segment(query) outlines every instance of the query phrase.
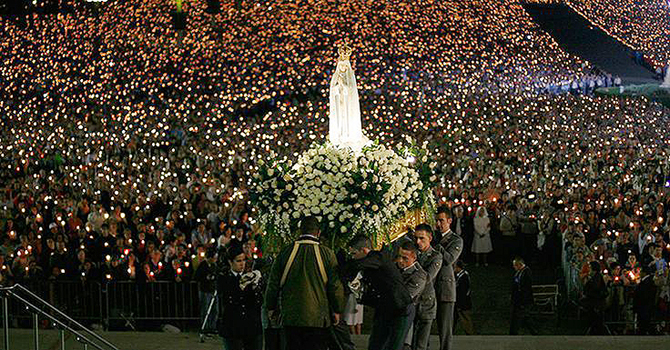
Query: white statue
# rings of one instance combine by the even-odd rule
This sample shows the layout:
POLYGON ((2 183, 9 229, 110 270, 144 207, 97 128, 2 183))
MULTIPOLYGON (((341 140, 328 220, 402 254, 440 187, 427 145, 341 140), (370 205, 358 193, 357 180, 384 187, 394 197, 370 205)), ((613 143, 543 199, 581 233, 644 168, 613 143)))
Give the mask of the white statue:
POLYGON ((329 128, 329 138, 332 144, 340 146, 346 146, 358 151, 369 141, 362 134, 359 100, 355 76, 349 60, 352 50, 346 44, 338 49, 339 57, 336 70, 330 82, 330 105, 329 128))
POLYGON ((670 88, 670 65, 667 66, 669 67, 665 70, 665 74, 664 81, 660 86, 662 88, 670 88))

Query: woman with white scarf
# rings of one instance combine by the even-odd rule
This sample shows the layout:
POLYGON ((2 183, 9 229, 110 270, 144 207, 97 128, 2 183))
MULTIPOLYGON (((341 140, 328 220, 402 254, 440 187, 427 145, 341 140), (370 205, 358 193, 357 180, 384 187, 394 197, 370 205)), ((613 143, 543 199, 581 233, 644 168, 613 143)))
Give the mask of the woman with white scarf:
POLYGON ((492 250, 492 246, 490 234, 490 220, 486 209, 484 206, 480 206, 477 210, 474 220, 474 237, 471 250, 475 255, 476 259, 476 265, 478 266, 482 263, 486 266, 488 266, 487 260, 487 256, 492 250))

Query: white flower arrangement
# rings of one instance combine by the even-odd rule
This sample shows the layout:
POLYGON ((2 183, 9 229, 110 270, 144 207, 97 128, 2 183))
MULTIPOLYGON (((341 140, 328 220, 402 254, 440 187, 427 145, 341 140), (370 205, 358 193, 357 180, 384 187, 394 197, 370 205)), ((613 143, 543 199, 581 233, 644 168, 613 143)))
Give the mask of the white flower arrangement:
POLYGON ((294 162, 272 160, 260 163, 259 171, 249 180, 252 203, 258 211, 261 226, 266 234, 267 249, 277 250, 294 239, 299 220, 312 214, 322 221, 322 233, 332 247, 343 247, 354 234, 363 233, 371 237, 375 243, 388 239, 384 230, 410 210, 434 205, 431 191, 433 187, 430 182, 435 176, 433 169, 428 163, 427 153, 410 147, 396 151, 379 144, 365 146, 359 154, 346 147, 337 147, 328 142, 322 144, 315 144, 294 162))

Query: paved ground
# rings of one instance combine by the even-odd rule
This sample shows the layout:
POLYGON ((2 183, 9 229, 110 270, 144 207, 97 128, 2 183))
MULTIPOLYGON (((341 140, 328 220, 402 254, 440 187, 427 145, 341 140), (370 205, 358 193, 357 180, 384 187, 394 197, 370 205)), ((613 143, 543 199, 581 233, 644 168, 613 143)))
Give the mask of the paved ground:
POLYGON ((562 5, 536 5, 530 4, 524 6, 528 12, 540 26, 552 36, 562 48, 569 52, 585 59, 606 71, 620 76, 625 84, 637 84, 659 82, 654 80, 652 72, 634 62, 625 46, 600 29, 594 26, 569 7, 562 5))
MULTIPOLYGON (((628 350, 645 349, 662 349, 667 348, 669 339, 663 336, 653 337, 604 337, 560 336, 455 336, 454 348, 458 350, 484 350, 488 349, 507 350, 540 349, 544 350, 565 349, 575 350, 586 349, 624 349, 628 350)), ((204 343, 200 343, 196 334, 192 333, 170 334, 150 332, 111 332, 102 334, 120 349, 127 350, 178 350, 182 349, 195 350, 222 350, 220 339, 210 339, 204 343)), ((10 350, 26 350, 33 349, 32 334, 30 330, 22 329, 12 329, 10 335, 10 350)), ((40 342, 40 349, 58 349, 57 336, 56 331, 41 331, 40 342)), ((355 340, 358 349, 366 349, 367 336, 356 336, 355 340)), ((71 338, 67 341, 67 349, 84 349, 71 338)), ((431 349, 436 349, 438 345, 438 338, 434 335, 431 341, 431 349)))

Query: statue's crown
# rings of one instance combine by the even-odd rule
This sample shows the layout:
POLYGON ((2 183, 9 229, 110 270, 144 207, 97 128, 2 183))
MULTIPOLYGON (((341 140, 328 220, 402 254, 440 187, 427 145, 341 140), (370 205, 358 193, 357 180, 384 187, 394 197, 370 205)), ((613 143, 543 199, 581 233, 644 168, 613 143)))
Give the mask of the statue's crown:
POLYGON ((339 56, 339 61, 342 61, 349 60, 350 57, 352 53, 353 49, 346 44, 345 42, 344 44, 340 46, 338 50, 339 56))

